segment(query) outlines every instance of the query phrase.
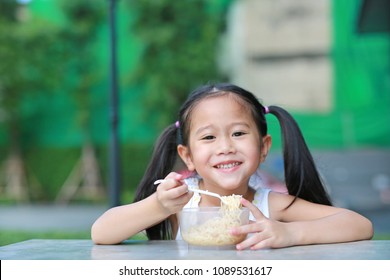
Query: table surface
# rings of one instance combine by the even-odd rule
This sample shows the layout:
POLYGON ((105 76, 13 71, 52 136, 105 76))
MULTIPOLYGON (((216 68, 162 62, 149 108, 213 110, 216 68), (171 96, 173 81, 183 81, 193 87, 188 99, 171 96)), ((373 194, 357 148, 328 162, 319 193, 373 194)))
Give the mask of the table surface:
POLYGON ((198 247, 190 246, 183 241, 142 241, 130 240, 118 245, 96 245, 90 240, 65 240, 43 239, 33 239, 0 247, 0 259, 5 260, 93 260, 121 260, 132 259, 137 260, 158 259, 162 260, 185 259, 202 260, 206 259, 225 260, 239 259, 280 260, 306 260, 310 259, 317 260, 390 260, 390 240, 373 240, 333 244, 298 246, 279 249, 265 249, 254 251, 248 250, 238 251, 231 247, 218 248, 212 247, 198 247))

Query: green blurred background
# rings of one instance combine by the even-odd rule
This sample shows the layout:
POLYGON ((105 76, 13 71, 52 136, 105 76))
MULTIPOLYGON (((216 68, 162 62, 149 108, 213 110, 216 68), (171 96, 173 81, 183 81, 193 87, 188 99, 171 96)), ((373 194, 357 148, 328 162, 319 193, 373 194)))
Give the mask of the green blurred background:
MULTIPOLYGON (((24 5, 10 0, 1 0, 0 62, 1 105, 0 143, 1 151, 0 160, 3 164, 1 186, 12 183, 7 175, 7 162, 15 155, 20 161, 20 178, 14 182, 24 189, 10 190, 2 187, 8 196, 35 201, 51 201, 55 199, 64 183, 71 175, 82 155, 83 148, 92 148, 92 159, 96 158, 102 185, 106 189, 108 157, 108 144, 110 136, 110 51, 108 17, 108 1, 57 1, 33 0, 24 5)), ((123 194, 133 191, 143 173, 155 139, 163 127, 175 120, 175 111, 190 89, 206 81, 220 78, 215 63, 216 42, 224 24, 222 15, 231 1, 123 1, 118 1, 117 15, 119 106, 119 131, 123 190, 123 194)))
MULTIPOLYGON (((22 1, 0 0, 0 204, 29 203, 107 203, 109 183, 110 99, 110 33, 108 21, 108 0, 26 0, 22 1)), ((145 0, 129 1, 117 1, 117 13, 119 113, 119 131, 121 171, 121 202, 128 203, 145 169, 156 138, 163 128, 176 120, 176 111, 186 96, 194 87, 207 82, 232 80, 219 67, 217 61, 221 40, 227 28, 229 10, 238 0, 199 0, 193 1, 145 0)), ((322 152, 340 152, 372 149, 388 152, 390 144, 390 38, 387 32, 364 34, 357 33, 357 23, 362 1, 350 0, 329 0, 331 21, 331 47, 327 55, 332 64, 332 108, 325 112, 308 112, 292 109, 291 113, 296 117, 312 150, 322 152)), ((270 118, 270 132, 274 137, 273 151, 280 150, 279 126, 274 119, 270 118)))

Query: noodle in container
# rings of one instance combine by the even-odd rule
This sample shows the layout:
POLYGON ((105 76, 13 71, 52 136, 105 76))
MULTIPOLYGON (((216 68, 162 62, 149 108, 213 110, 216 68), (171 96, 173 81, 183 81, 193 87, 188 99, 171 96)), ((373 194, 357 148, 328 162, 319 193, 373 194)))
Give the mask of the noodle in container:
POLYGON ((188 244, 199 246, 219 246, 234 245, 241 242, 246 238, 246 234, 240 235, 230 235, 230 229, 238 226, 248 224, 249 220, 249 209, 241 207, 240 200, 241 196, 236 195, 222 197, 224 202, 220 207, 208 207, 186 208, 183 209, 180 214, 180 228, 182 237, 188 244))

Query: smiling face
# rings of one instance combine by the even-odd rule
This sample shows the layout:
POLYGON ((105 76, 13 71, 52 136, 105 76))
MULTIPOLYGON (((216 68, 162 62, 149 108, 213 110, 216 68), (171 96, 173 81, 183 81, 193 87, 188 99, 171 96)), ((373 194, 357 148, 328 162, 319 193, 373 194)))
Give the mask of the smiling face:
POLYGON ((197 172, 203 179, 203 187, 208 190, 220 193, 221 195, 240 194, 245 194, 247 190, 249 178, 256 170, 268 151, 271 139, 267 136, 261 139, 255 122, 249 109, 245 108, 243 104, 237 101, 231 93, 217 96, 206 98, 196 105, 191 115, 190 132, 189 137, 188 146, 179 145, 178 150, 179 154, 187 166, 189 170, 197 172))

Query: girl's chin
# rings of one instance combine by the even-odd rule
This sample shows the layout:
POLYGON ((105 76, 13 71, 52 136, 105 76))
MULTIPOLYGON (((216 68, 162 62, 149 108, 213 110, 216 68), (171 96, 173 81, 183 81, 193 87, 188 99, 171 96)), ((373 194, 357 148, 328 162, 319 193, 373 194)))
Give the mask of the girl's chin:
MULTIPOLYGON (((242 182, 220 182, 219 184, 220 188, 224 190, 226 193, 231 194, 239 194, 236 192, 240 189, 243 189, 243 187, 239 187, 243 185, 242 182)), ((247 186, 246 184, 245 186, 247 186)))
POLYGON ((218 176, 218 178, 211 179, 211 177, 208 181, 207 179, 203 178, 203 182, 205 186, 205 188, 210 190, 211 191, 212 186, 216 186, 214 187, 217 188, 225 190, 225 191, 230 193, 234 193, 243 186, 247 187, 248 186, 248 182, 244 180, 237 179, 237 177, 233 178, 229 178, 228 176, 218 176))

